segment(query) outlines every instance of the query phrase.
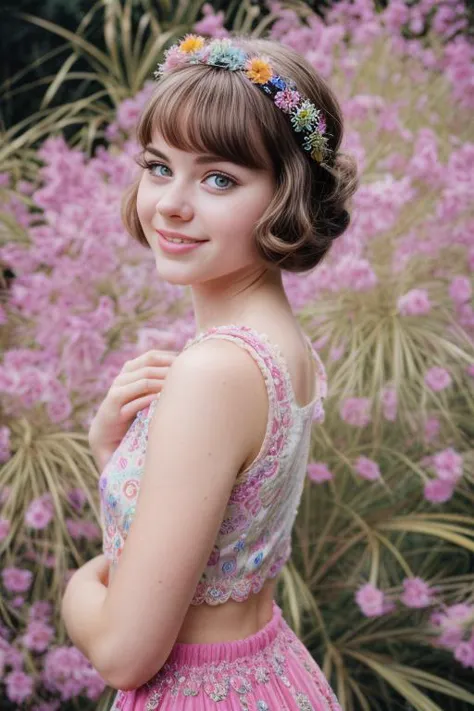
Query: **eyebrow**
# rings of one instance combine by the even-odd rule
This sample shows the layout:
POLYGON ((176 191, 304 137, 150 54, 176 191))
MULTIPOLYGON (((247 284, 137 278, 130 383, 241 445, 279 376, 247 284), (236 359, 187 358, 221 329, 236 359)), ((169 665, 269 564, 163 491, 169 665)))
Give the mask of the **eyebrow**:
MULTIPOLYGON (((201 155, 196 159, 196 164, 205 164, 219 162, 233 162, 220 156, 209 154, 201 155)), ((145 146, 145 151, 146 151, 168 162, 170 162, 169 158, 163 153, 157 149, 150 145, 145 146)))

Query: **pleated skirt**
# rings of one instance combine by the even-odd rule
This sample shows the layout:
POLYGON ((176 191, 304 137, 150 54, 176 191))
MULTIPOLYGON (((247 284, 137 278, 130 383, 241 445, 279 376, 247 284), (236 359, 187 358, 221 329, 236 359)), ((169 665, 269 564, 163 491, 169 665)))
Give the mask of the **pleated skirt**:
POLYGON ((154 677, 137 689, 117 692, 111 711, 342 711, 337 699, 322 671, 309 652, 283 618, 281 609, 274 600, 272 619, 258 632, 241 640, 221 643, 192 644, 176 643, 164 665, 154 677))

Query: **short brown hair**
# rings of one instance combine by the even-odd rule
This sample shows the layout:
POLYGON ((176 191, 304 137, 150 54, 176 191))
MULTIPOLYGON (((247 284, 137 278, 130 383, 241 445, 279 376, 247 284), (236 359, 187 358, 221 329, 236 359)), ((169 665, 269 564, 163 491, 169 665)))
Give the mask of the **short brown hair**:
MULTIPOLYGON (((201 64, 178 66, 160 79, 138 122, 137 139, 143 149, 152 142, 153 131, 157 126, 168 144, 182 150, 215 154, 226 160, 255 169, 272 169, 276 180, 276 191, 267 209, 255 226, 254 235, 259 253, 267 263, 295 273, 308 271, 315 267, 328 251, 333 240, 346 230, 350 221, 347 203, 358 186, 356 164, 352 157, 338 152, 343 136, 342 112, 336 97, 326 82, 303 56, 275 41, 239 36, 238 42, 250 56, 265 54, 269 59, 275 72, 294 81, 299 92, 311 101, 326 116, 328 144, 334 158, 329 168, 319 165, 299 146, 285 114, 239 71, 229 71, 201 64)), ((126 229, 142 244, 148 245, 138 217, 136 203, 139 180, 129 188, 123 202, 122 217, 126 229)))

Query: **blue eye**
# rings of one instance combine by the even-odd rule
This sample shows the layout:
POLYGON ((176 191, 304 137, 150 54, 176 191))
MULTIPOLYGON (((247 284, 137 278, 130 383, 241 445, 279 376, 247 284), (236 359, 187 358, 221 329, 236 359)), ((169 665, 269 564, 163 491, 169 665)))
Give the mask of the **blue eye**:
POLYGON ((170 169, 165 165, 161 163, 149 163, 147 167, 151 175, 153 175, 159 177, 164 177, 163 173, 159 172, 155 173, 154 170, 158 168, 158 172, 161 168, 165 168, 163 169, 168 170, 170 169))
POLYGON ((223 184, 217 184, 217 183, 213 186, 220 190, 224 190, 231 186, 228 184, 235 185, 235 181, 223 174, 219 173, 215 173, 207 177, 209 178, 216 178, 216 180, 226 181, 226 184, 222 185, 223 184))

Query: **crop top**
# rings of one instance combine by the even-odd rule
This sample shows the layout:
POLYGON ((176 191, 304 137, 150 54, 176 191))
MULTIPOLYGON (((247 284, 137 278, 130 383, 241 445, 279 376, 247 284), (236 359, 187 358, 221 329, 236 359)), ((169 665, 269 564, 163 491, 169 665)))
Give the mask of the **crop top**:
MULTIPOLYGON (((222 338, 233 342, 244 348, 257 362, 265 381, 269 404, 266 432, 259 454, 248 467, 237 474, 217 537, 190 604, 198 605, 204 602, 213 606, 230 600, 243 601, 261 590, 266 579, 275 577, 291 555, 291 534, 302 494, 309 456, 312 421, 324 421, 323 399, 327 392, 326 370, 305 333, 307 344, 316 364, 316 397, 303 408, 297 404, 286 362, 277 345, 270 342, 269 337, 247 326, 226 325, 211 328, 188 340, 183 350, 208 338, 222 338)), ((99 479, 100 504, 104 554, 111 562, 112 567, 117 564, 133 519, 144 465, 149 423, 159 398, 138 413, 121 442, 107 463, 99 479)))

